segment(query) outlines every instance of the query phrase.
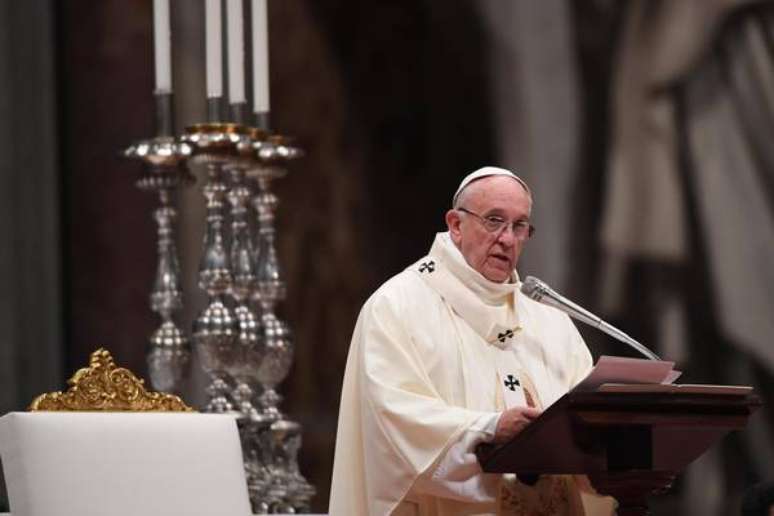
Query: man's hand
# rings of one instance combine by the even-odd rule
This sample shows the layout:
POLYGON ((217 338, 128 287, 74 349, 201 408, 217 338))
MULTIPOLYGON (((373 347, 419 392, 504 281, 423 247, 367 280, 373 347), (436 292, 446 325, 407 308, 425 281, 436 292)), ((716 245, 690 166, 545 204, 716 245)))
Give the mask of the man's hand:
POLYGON ((506 410, 502 413, 498 421, 493 442, 499 444, 509 441, 525 428, 529 423, 541 414, 541 410, 536 408, 528 407, 515 407, 506 410))

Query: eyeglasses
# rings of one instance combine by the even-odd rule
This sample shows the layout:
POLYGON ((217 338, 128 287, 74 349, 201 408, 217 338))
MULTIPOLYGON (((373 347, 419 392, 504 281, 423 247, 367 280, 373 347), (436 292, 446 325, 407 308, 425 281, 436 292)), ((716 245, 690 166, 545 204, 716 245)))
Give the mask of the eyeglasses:
POLYGON ((480 221, 487 232, 492 233, 499 234, 506 226, 510 226, 511 230, 516 237, 522 239, 531 237, 535 231, 535 227, 525 220, 518 220, 510 222, 500 217, 494 215, 490 215, 485 217, 471 211, 460 206, 457 210, 474 216, 480 221))

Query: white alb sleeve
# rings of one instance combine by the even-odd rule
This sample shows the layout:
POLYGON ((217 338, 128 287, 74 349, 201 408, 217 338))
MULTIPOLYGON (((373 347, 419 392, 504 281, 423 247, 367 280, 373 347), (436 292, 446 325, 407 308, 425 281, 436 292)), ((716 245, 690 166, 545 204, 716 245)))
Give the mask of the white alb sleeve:
POLYGON ((462 434, 459 440, 452 445, 443 456, 434 469, 418 478, 414 488, 425 494, 467 502, 491 502, 496 500, 498 493, 500 474, 483 474, 475 454, 475 447, 482 442, 489 442, 493 440, 501 412, 480 415, 462 434))

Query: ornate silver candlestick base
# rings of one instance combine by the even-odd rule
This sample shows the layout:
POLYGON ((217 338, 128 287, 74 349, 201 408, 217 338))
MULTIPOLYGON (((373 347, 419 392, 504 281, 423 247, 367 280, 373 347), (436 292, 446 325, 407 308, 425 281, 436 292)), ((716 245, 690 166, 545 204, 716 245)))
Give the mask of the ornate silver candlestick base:
POLYGON ((274 389, 287 376, 292 360, 293 350, 292 335, 288 326, 275 315, 275 305, 286 297, 286 288, 281 272, 275 245, 276 230, 274 220, 279 201, 271 189, 272 181, 287 175, 286 165, 289 161, 301 156, 301 151, 286 138, 279 136, 266 136, 262 131, 256 131, 253 144, 256 160, 246 171, 246 176, 255 183, 256 192, 251 202, 257 216, 256 225, 258 229, 257 242, 256 270, 257 280, 253 296, 254 307, 262 314, 263 344, 266 350, 264 359, 258 370, 257 378, 264 391, 260 398, 263 413, 267 419, 275 421, 283 418, 278 407, 281 398, 274 389))
POLYGON ((286 286, 282 276, 275 245, 276 230, 274 223, 279 200, 271 189, 273 181, 287 175, 287 163, 303 154, 289 139, 280 135, 269 136, 257 129, 253 135, 256 162, 246 170, 246 176, 254 181, 256 189, 252 204, 257 216, 256 225, 258 229, 257 242, 256 272, 257 280, 253 296, 254 305, 261 314, 262 337, 264 356, 256 375, 263 391, 259 398, 262 409, 261 415, 264 422, 272 422, 270 427, 261 429, 262 446, 272 451, 266 463, 269 473, 268 481, 263 484, 262 502, 269 504, 271 512, 290 513, 308 510, 310 501, 316 491, 300 473, 297 460, 297 453, 301 443, 300 424, 285 419, 278 407, 282 399, 275 389, 286 377, 292 364, 294 346, 291 331, 287 324, 276 316, 275 305, 286 297, 286 286))
POLYGON ((179 392, 182 383, 189 370, 190 358, 190 347, 186 337, 174 321, 173 314, 182 308, 182 291, 180 285, 180 269, 174 239, 174 224, 178 213, 171 203, 174 192, 181 186, 185 186, 193 182, 193 178, 181 164, 191 155, 191 147, 170 137, 159 137, 132 145, 124 151, 124 156, 144 162, 143 174, 137 182, 139 189, 158 192, 161 206, 153 212, 158 226, 158 264, 153 288, 150 298, 151 309, 160 315, 162 323, 150 338, 150 347, 147 357, 149 374, 154 388, 166 392, 179 392))
POLYGON ((298 453, 302 445, 301 425, 295 422, 280 419, 271 425, 271 431, 277 451, 275 455, 279 457, 276 478, 281 479, 286 491, 286 504, 294 509, 298 513, 309 513, 311 501, 317 490, 306 480, 300 472, 298 465, 298 453))
POLYGON ((208 305, 197 318, 194 325, 194 341, 204 369, 211 376, 211 383, 207 390, 210 400, 205 410, 215 412, 229 412, 234 410, 230 400, 231 389, 227 374, 236 357, 235 339, 238 333, 237 322, 232 311, 225 303, 225 297, 235 284, 225 231, 225 214, 224 207, 228 188, 225 182, 225 167, 238 161, 240 149, 249 149, 249 140, 243 127, 235 124, 211 123, 189 127, 183 140, 195 150, 190 163, 203 165, 207 172, 207 182, 202 191, 207 201, 206 228, 200 265, 199 286, 206 291, 210 299, 208 305))
POLYGON ((248 210, 248 203, 251 193, 244 180, 244 167, 237 163, 230 168, 232 185, 227 195, 231 210, 231 263, 234 277, 230 295, 234 302, 238 331, 235 348, 237 356, 229 369, 229 373, 238 383, 232 394, 238 408, 244 417, 254 419, 257 415, 257 411, 252 402, 253 391, 249 383, 254 380, 256 366, 263 361, 264 349, 260 340, 260 327, 258 319, 249 305, 251 293, 256 287, 256 279, 254 259, 255 253, 247 216, 248 210))

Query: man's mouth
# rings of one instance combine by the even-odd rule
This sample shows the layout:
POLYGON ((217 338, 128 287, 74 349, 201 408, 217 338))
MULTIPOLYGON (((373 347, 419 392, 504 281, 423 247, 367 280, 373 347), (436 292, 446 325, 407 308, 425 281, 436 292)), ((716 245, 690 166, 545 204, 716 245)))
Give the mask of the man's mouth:
POLYGON ((510 265, 510 260, 508 256, 504 254, 496 253, 494 253, 489 256, 494 259, 496 259, 494 260, 501 263, 504 265, 510 265))

